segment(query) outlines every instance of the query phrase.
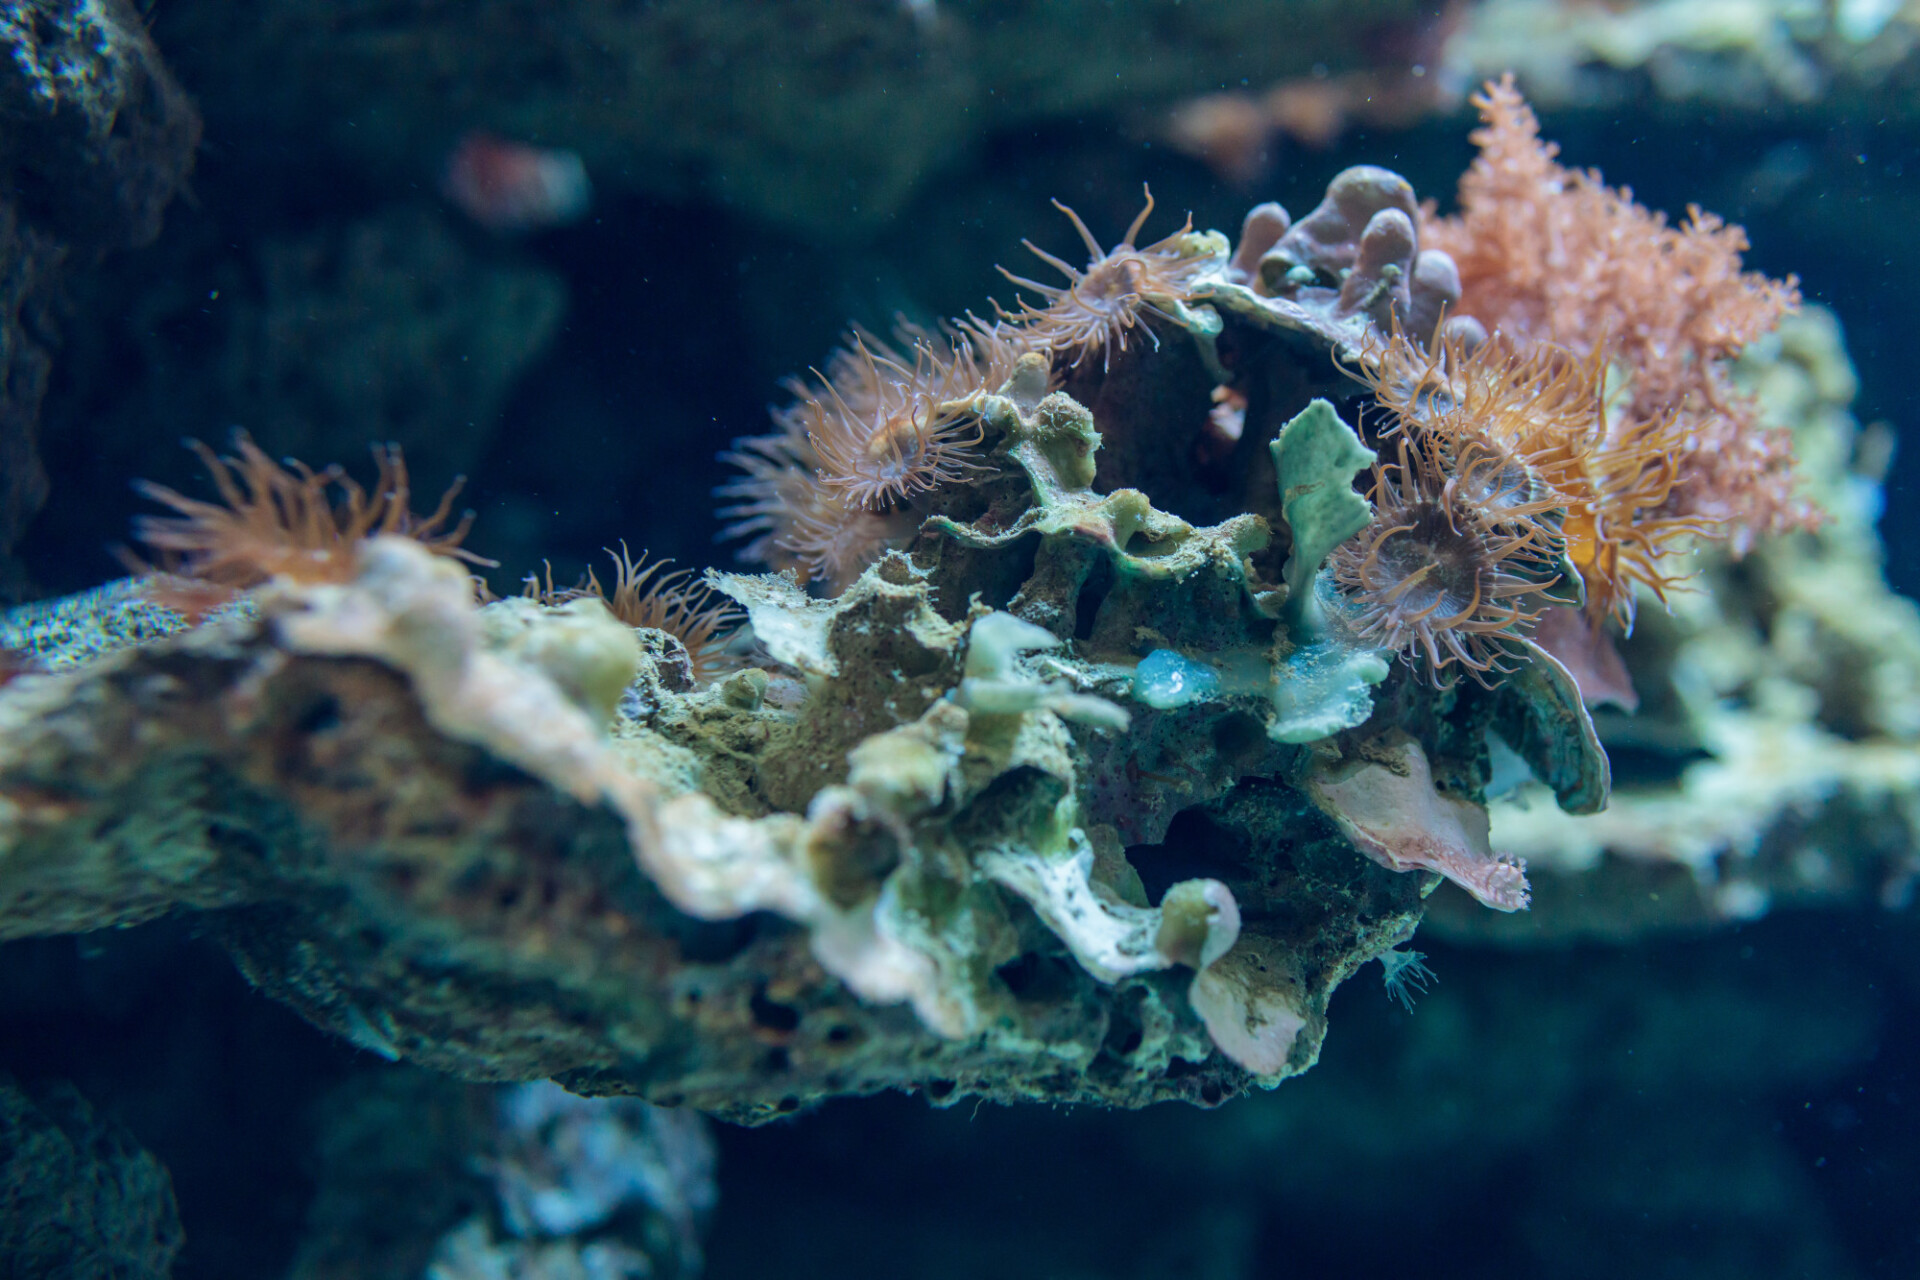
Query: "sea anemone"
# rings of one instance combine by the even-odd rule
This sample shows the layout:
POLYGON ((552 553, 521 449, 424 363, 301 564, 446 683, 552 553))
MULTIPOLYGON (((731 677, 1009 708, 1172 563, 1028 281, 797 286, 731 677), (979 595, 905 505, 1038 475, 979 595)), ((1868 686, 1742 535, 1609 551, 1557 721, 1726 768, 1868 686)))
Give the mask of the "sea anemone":
POLYGON ((1429 677, 1439 685, 1456 665, 1482 683, 1512 669, 1506 661, 1516 654, 1505 638, 1524 634, 1546 604, 1539 594, 1553 583, 1550 530, 1525 517, 1489 523, 1481 511, 1465 502, 1431 438, 1404 433, 1399 440, 1398 461, 1375 468, 1373 491, 1374 516, 1366 529, 1334 550, 1329 561, 1334 580, 1355 606, 1355 629, 1367 642, 1426 660, 1429 677))
POLYGON ((609 593, 591 569, 578 587, 555 589, 549 569, 545 580, 529 575, 526 595, 550 606, 581 598, 599 598, 619 621, 631 627, 658 630, 676 637, 687 651, 696 683, 704 683, 735 665, 726 654, 727 639, 744 619, 742 611, 730 600, 694 578, 694 569, 668 570, 671 560, 649 562, 645 551, 636 561, 622 542, 619 552, 607 548, 615 569, 614 589, 609 593))
POLYGON ((718 487, 724 538, 745 538, 740 556, 779 569, 794 569, 838 592, 894 541, 910 533, 915 500, 976 470, 971 451, 985 438, 978 408, 982 397, 1003 387, 1033 344, 1019 328, 988 324, 970 315, 934 333, 903 321, 895 327, 898 341, 912 356, 858 328, 811 378, 784 381, 793 402, 771 411, 773 433, 740 439, 720 458, 743 473, 718 487))
POLYGON ((1423 349, 1397 334, 1353 368, 1391 415, 1383 436, 1410 429, 1431 437, 1457 496, 1491 522, 1537 518, 1558 507, 1565 514, 1552 520, 1556 541, 1580 574, 1591 621, 1614 618, 1631 630, 1637 586, 1644 585, 1662 600, 1680 576, 1669 568, 1687 536, 1715 533, 1713 524, 1696 516, 1678 517, 1665 512, 1687 442, 1687 422, 1676 414, 1638 421, 1608 402, 1609 346, 1602 341, 1583 356, 1548 342, 1516 345, 1497 333, 1470 351, 1452 338, 1423 349))
POLYGON ((1670 498, 1684 464, 1684 450, 1691 434, 1687 420, 1677 414, 1654 420, 1618 419, 1585 455, 1590 497, 1582 509, 1570 511, 1565 527, 1567 556, 1581 574, 1586 588, 1588 619, 1596 625, 1612 617, 1630 635, 1635 617, 1637 586, 1647 587, 1664 605, 1668 591, 1687 575, 1670 570, 1685 543, 1695 537, 1726 537, 1726 528, 1700 515, 1672 515, 1670 498))
POLYGON ((383 534, 411 538, 435 553, 478 565, 495 564, 461 547, 474 517, 469 510, 449 529, 453 503, 465 481, 456 477, 431 513, 420 517, 410 510, 410 480, 399 446, 374 444, 372 450, 378 473, 371 493, 334 466, 318 472, 297 461, 275 462, 242 431, 234 432, 236 456, 222 457, 198 440, 186 443, 203 461, 224 502, 199 501, 156 483, 136 481, 138 492, 178 513, 174 516, 140 516, 135 523, 136 537, 160 554, 161 568, 135 564, 199 603, 213 603, 207 592, 230 595, 278 577, 305 584, 350 581, 357 571, 357 549, 363 541, 383 534))
MULTIPOLYGON (((1007 318, 1046 348, 1071 354, 1074 367, 1095 350, 1103 351, 1103 368, 1115 347, 1124 350, 1141 308, 1155 309, 1156 298, 1183 302, 1196 279, 1211 263, 1207 255, 1196 252, 1188 238, 1193 228, 1190 214, 1180 230, 1152 245, 1137 249, 1134 242, 1155 205, 1149 189, 1144 208, 1112 251, 1103 249, 1074 210, 1055 199, 1052 204, 1068 216, 1092 256, 1084 271, 1024 240, 1025 247, 1066 276, 1069 283, 1063 287, 1039 283, 998 268, 1007 279, 1048 299, 1044 310, 1022 301, 1020 314, 1007 318)), ((1149 327, 1148 334, 1157 348, 1158 339, 1149 327)))
POLYGON ((969 343, 962 337, 938 352, 931 336, 913 332, 911 361, 871 335, 855 330, 850 349, 829 362, 830 376, 814 371, 815 386, 806 388, 796 407, 803 420, 822 484, 843 494, 852 506, 880 510, 962 477, 975 468, 969 453, 984 438, 977 403, 987 389, 969 343))

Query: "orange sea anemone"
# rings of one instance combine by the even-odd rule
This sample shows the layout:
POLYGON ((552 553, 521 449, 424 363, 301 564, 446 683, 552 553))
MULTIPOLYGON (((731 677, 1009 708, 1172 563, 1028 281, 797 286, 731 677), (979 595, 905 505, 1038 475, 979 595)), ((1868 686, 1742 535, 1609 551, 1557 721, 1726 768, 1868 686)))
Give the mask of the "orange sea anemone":
POLYGON ((1540 594, 1554 583, 1549 533, 1524 517, 1492 525, 1461 497, 1434 441, 1422 435, 1403 434, 1398 441, 1398 460, 1375 468, 1371 497, 1375 516, 1363 531, 1334 550, 1329 561, 1334 580, 1356 606, 1356 631, 1368 642, 1426 662, 1428 676, 1438 685, 1450 677, 1449 667, 1459 667, 1481 683, 1510 670, 1515 650, 1505 639, 1525 634, 1548 602, 1540 594))
POLYGON ((465 480, 457 477, 428 516, 416 516, 410 509, 410 480, 398 445, 372 446, 378 473, 371 493, 336 466, 317 472, 296 461, 275 462, 242 431, 234 432, 235 456, 222 457, 198 440, 187 443, 206 465, 223 502, 198 501, 160 484, 136 482, 137 491, 179 514, 138 517, 135 535, 162 557, 157 576, 203 605, 213 602, 207 592, 234 594, 278 577, 301 583, 344 582, 355 576, 358 544, 380 534, 412 538, 435 553, 480 565, 495 564, 461 547, 474 517, 469 510, 449 529, 453 503, 465 480))
POLYGON ((1424 349, 1398 335, 1369 352, 1367 363, 1354 369, 1392 416, 1383 435, 1407 428, 1430 435, 1458 496, 1490 519, 1539 516, 1557 506, 1564 514, 1553 521, 1557 544, 1581 575, 1590 620, 1616 619, 1631 630, 1637 586, 1644 585, 1661 599, 1678 578, 1675 556, 1689 535, 1712 534, 1711 522, 1666 513, 1687 438, 1687 423, 1674 414, 1643 421, 1607 401, 1608 344, 1598 343, 1584 356, 1543 341, 1521 347, 1498 333, 1470 351, 1449 338, 1424 349))
MULTIPOLYGON (((1190 214, 1179 231, 1142 249, 1133 244, 1155 204, 1148 189, 1144 208, 1112 251, 1103 249, 1076 212, 1056 199, 1052 203, 1070 219, 1092 256, 1083 271, 1023 240, 1030 251, 1068 277, 1066 287, 1042 284, 998 268, 1009 280, 1048 299, 1044 310, 1022 301, 1019 314, 1007 318, 1049 350, 1071 354, 1073 367, 1097 349, 1109 363, 1113 348, 1123 349, 1142 309, 1154 309, 1155 299, 1183 300, 1210 260, 1206 255, 1195 253, 1188 238, 1193 228, 1190 214)), ((1158 339, 1148 328, 1147 333, 1157 347, 1158 339)))

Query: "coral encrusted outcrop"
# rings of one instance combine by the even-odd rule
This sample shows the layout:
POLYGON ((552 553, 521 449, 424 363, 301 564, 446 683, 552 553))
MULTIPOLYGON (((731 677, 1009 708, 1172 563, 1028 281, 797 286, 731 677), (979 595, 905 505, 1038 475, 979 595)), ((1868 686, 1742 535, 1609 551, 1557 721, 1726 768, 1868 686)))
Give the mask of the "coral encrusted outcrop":
MULTIPOLYGON (((1678 260, 1710 263, 1688 295, 1614 260, 1620 236, 1568 237, 1643 324, 1630 335, 1556 329, 1578 297, 1488 281, 1502 227, 1532 226, 1523 209, 1437 224, 1399 175, 1366 166, 1343 172, 1304 218, 1260 204, 1233 241, 1183 224, 1142 246, 1153 205, 1109 248, 1084 225, 1085 267, 1051 257, 1021 308, 880 336, 859 328, 731 458, 740 474, 721 494, 744 557, 774 572, 658 576, 622 551, 612 598, 595 582, 494 600, 448 504, 415 516, 398 452, 383 448, 374 489, 268 457, 242 437, 234 460, 205 451, 223 502, 146 489, 174 512, 139 526, 160 567, 146 578, 5 617, 14 674, 0 689, 0 938, 104 928, 191 910, 259 987, 368 1050, 478 1080, 538 1079, 761 1121, 835 1095, 912 1088, 931 1098, 1206 1104, 1301 1073, 1319 1057, 1332 990, 1371 959, 1402 973, 1430 894, 1444 883, 1481 918, 1526 920, 1533 887, 1490 794, 1572 822, 1605 822, 1615 767, 1588 707, 1685 697, 1698 678, 1652 639, 1695 624, 1684 593, 1702 586, 1734 608, 1742 565, 1826 561, 1877 583, 1835 433, 1794 432, 1793 377, 1770 377, 1810 330, 1755 344, 1738 371, 1711 317, 1738 303, 1761 333, 1797 303, 1792 285, 1740 271, 1737 236, 1702 218, 1672 229, 1593 177, 1488 192, 1565 226, 1628 226, 1678 260), (1685 443, 1702 431, 1765 463, 1764 493, 1685 443), (1797 443, 1813 462, 1792 505, 1782 499, 1797 443), (1679 343, 1692 383, 1661 383, 1679 343), (1473 315, 1473 297, 1525 300, 1473 315)), ((1911 734, 1881 719, 1904 662, 1897 610, 1875 627, 1811 606, 1785 664, 1852 642, 1866 691, 1835 683, 1826 704, 1863 736, 1911 734)), ((1488 86, 1481 170, 1540 172, 1552 159, 1510 86, 1488 86)))

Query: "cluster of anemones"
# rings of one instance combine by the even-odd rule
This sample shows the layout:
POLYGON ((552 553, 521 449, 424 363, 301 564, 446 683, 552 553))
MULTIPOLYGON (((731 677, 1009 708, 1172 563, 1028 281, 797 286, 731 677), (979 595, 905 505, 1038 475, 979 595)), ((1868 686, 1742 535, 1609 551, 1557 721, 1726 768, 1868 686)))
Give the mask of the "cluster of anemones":
POLYGON ((1550 343, 1519 347, 1498 335, 1470 346, 1453 336, 1424 349, 1396 334, 1356 369, 1387 414, 1377 434, 1402 441, 1400 459, 1376 472, 1373 523, 1333 557, 1336 581, 1355 598, 1365 636, 1389 648, 1424 654, 1436 679, 1454 664, 1478 675, 1499 671, 1510 638, 1524 635, 1545 607, 1580 594, 1593 627, 1612 619, 1631 629, 1638 586, 1662 597, 1678 577, 1675 556, 1688 535, 1711 532, 1703 522, 1666 513, 1683 425, 1672 418, 1640 421, 1608 404, 1606 365, 1600 355, 1580 356, 1550 343), (1562 562, 1579 578, 1548 598, 1562 562))
MULTIPOLYGON (((1421 449, 1463 513, 1448 533, 1497 528, 1484 518, 1513 502, 1554 504, 1539 531, 1579 579, 1591 630, 1613 621, 1630 631, 1641 588, 1662 599, 1682 573, 1676 552, 1694 535, 1724 542, 1743 553, 1757 535, 1818 525, 1819 512, 1796 494, 1790 441, 1785 430, 1764 425, 1755 402, 1734 392, 1728 370, 1730 358, 1799 304, 1796 283, 1742 270, 1743 232, 1695 209, 1677 228, 1589 172, 1565 169, 1509 77, 1474 98, 1485 126, 1473 135, 1482 152, 1460 184, 1460 213, 1446 219, 1423 213, 1421 239, 1450 254, 1460 273, 1462 310, 1495 336, 1473 350, 1455 342, 1424 351, 1398 337, 1372 354, 1362 375, 1391 415, 1390 425, 1428 441, 1421 449)), ((1467 658, 1453 652, 1445 633, 1462 626, 1475 635, 1517 636, 1531 620, 1499 609, 1463 614, 1454 598, 1425 613, 1407 603, 1444 571, 1420 568, 1393 540, 1409 541, 1402 484, 1375 483, 1382 517, 1362 540, 1399 529, 1369 559, 1353 547, 1342 552, 1343 582, 1362 604, 1374 634, 1426 652, 1437 670, 1445 657, 1478 671, 1490 641, 1462 642, 1467 658)), ((1496 539, 1478 552, 1483 568, 1504 543, 1496 539)))
POLYGON ((1022 354, 1041 352, 1068 369, 1095 353, 1124 350, 1143 313, 1184 299, 1207 260, 1190 242, 1191 219, 1175 234, 1143 248, 1133 244, 1153 207, 1151 194, 1119 245, 1104 250, 1077 214, 1058 202, 1091 252, 1084 270, 1028 244, 1028 248, 1067 277, 1065 286, 1046 285, 1007 273, 1010 279, 1046 299, 1044 308, 1027 304, 989 324, 970 316, 937 333, 902 323, 892 345, 856 328, 824 368, 784 384, 793 400, 772 412, 773 433, 740 439, 723 459, 743 473, 719 488, 726 536, 746 539, 741 557, 798 573, 839 591, 890 544, 911 533, 930 495, 980 469, 980 448, 986 443, 979 402, 1005 384, 1022 354))
MULTIPOLYGON (((1761 535, 1818 526, 1821 516, 1797 491, 1790 437, 1786 429, 1764 423, 1757 401, 1736 391, 1730 374, 1731 358, 1800 305, 1797 282, 1743 269, 1744 231, 1694 207, 1678 226, 1635 202, 1629 189, 1608 187, 1597 172, 1565 167, 1509 76, 1473 97, 1484 125, 1472 135, 1481 152, 1459 184, 1459 212, 1447 218, 1423 214, 1421 241, 1449 254, 1460 272, 1459 310, 1517 342, 1549 342, 1608 363, 1618 402, 1609 406, 1622 451, 1644 451, 1656 437, 1669 463, 1658 515, 1711 532, 1741 554, 1761 535)), ((1609 482, 1627 487, 1615 505, 1645 496, 1632 469, 1609 482)), ((1629 542, 1640 536, 1622 527, 1617 538, 1629 542)))

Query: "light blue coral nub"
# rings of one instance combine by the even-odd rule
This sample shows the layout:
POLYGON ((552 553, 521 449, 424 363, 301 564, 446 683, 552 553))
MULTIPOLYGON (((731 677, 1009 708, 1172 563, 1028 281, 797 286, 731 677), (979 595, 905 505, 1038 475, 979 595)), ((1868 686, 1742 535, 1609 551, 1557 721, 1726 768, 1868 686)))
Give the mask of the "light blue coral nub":
POLYGON ((1222 679, 1212 668, 1191 660, 1172 650, 1158 648, 1139 663, 1133 678, 1132 695, 1134 699, 1150 707, 1163 710, 1172 709, 1218 696, 1222 679))

